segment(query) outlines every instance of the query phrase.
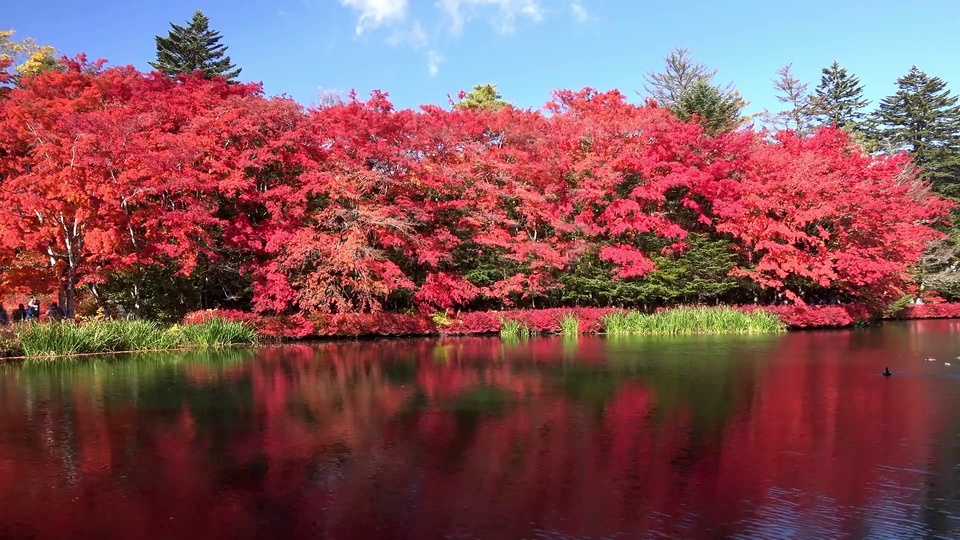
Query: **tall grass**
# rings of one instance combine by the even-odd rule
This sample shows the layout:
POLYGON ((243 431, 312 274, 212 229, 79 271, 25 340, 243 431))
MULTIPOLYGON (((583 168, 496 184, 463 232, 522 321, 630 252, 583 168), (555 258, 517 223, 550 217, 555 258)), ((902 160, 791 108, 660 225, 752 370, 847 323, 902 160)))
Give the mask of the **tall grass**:
POLYGON ((680 308, 660 311, 653 314, 645 314, 637 312, 615 312, 602 317, 606 334, 684 335, 689 334, 728 334, 777 333, 785 331, 786 327, 776 315, 759 310, 747 313, 736 309, 724 307, 709 308, 680 308))
POLYGON ((220 347, 245 344, 256 344, 259 340, 259 336, 256 330, 242 322, 228 320, 220 318, 213 318, 201 324, 194 324, 172 327, 169 332, 181 335, 183 345, 205 347, 220 347))
POLYGON ((568 337, 580 335, 580 320, 574 314, 567 314, 560 322, 561 335, 568 337))
POLYGON ((514 339, 525 338, 529 338, 531 334, 530 328, 524 323, 516 319, 502 319, 500 332, 501 338, 514 339))
POLYGON ((219 347, 231 345, 253 344, 258 341, 257 331, 243 323, 215 318, 203 323, 172 327, 166 330, 156 323, 148 321, 95 321, 79 324, 63 322, 24 324, 17 329, 16 337, 22 347, 23 354, 28 357, 90 354, 126 351, 160 350, 184 347, 219 347))

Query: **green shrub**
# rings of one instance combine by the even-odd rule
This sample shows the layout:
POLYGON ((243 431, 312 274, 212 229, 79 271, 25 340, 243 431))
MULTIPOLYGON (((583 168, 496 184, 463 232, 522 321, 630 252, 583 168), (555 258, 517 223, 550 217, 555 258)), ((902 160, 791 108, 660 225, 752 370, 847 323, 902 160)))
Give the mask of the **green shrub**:
POLYGON ((908 295, 900 298, 886 307, 883 314, 886 316, 895 317, 903 314, 912 303, 913 301, 913 297, 908 295))
POLYGON ((6 329, 0 329, 0 358, 6 358, 22 356, 23 354, 23 346, 15 333, 6 329))
POLYGON ((580 321, 574 314, 566 314, 560 323, 561 333, 564 336, 577 336, 580 332, 580 321))
POLYGON ((614 312, 603 317, 602 321, 607 334, 639 334, 658 335, 772 333, 785 332, 785 326, 775 314, 759 310, 748 313, 737 309, 724 307, 714 308, 680 308, 660 311, 652 314, 644 314, 637 312, 614 312))
POLYGON ((256 344, 259 340, 259 336, 256 330, 245 323, 237 321, 232 321, 220 318, 214 318, 199 324, 192 324, 172 327, 168 332, 178 338, 183 345, 201 347, 221 347, 235 345, 249 345, 256 344))
POLYGON ((529 338, 531 334, 530 328, 524 323, 516 319, 501 319, 501 328, 500 332, 501 338, 509 338, 513 339, 524 338, 529 338))
POLYGON ((18 326, 15 336, 21 345, 23 356, 53 356, 170 349, 181 347, 220 347, 232 345, 255 344, 259 339, 257 331, 243 323, 215 318, 202 323, 178 326, 163 330, 159 324, 149 321, 102 320, 76 324, 72 322, 31 323, 18 326))
POLYGON ((17 336, 22 344, 24 356, 42 356, 67 355, 139 350, 162 349, 176 347, 179 343, 164 332, 157 323, 146 321, 123 321, 106 320, 77 324, 70 322, 32 323, 20 326, 17 331, 17 336))
POLYGON ((436 312, 431 316, 432 320, 436 326, 440 327, 449 326, 453 324, 453 319, 445 312, 436 312))
POLYGON ((633 333, 632 316, 641 315, 637 312, 615 311, 601 317, 601 321, 606 334, 622 334, 633 333))

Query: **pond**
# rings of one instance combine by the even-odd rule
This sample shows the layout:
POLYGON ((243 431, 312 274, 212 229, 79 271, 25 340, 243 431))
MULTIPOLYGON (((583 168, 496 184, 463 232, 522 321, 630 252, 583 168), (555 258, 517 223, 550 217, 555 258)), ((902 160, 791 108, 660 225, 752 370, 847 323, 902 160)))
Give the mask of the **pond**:
POLYGON ((863 330, 748 336, 652 338, 546 337, 508 343, 495 338, 355 342, 0 366, 0 538, 578 538, 714 538, 957 537, 960 533, 960 359, 960 321, 919 321, 863 330), (880 376, 887 365, 895 376, 880 376))

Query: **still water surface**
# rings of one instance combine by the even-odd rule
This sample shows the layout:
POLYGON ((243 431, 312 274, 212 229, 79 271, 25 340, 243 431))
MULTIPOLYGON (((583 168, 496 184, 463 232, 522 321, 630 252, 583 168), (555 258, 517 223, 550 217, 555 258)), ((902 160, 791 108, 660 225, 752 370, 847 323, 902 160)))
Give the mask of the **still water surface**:
POLYGON ((960 538, 960 359, 960 321, 922 321, 860 331, 815 332, 759 337, 615 338, 542 338, 506 344, 495 338, 366 342, 31 364, 0 367, 0 538, 423 538, 960 538), (886 365, 896 374, 887 380, 879 374, 886 365))

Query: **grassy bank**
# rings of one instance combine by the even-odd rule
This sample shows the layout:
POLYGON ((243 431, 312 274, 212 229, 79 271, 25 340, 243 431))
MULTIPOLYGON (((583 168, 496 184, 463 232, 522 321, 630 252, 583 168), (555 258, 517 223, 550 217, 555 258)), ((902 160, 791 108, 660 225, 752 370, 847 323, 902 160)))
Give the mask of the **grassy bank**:
POLYGON ((776 314, 760 310, 749 312, 726 307, 697 308, 679 308, 661 311, 651 314, 621 311, 613 312, 602 317, 604 332, 610 334, 682 335, 695 334, 729 334, 778 333, 786 330, 786 326, 776 314))
MULTIPOLYGON (((188 314, 184 320, 188 322, 201 322, 213 317, 244 322, 257 329, 264 338, 277 340, 292 339, 338 339, 363 337, 433 336, 502 334, 506 337, 520 337, 528 334, 559 334, 566 335, 606 333, 606 327, 602 319, 610 314, 625 313, 625 309, 590 307, 566 307, 562 308, 529 309, 424 313, 399 313, 391 312, 264 316, 257 314, 232 310, 206 310, 188 314)), ((879 320, 880 314, 868 306, 860 304, 839 305, 777 305, 693 306, 670 308, 666 311, 689 310, 721 310, 751 313, 761 311, 775 316, 790 330, 856 327, 879 320)), ((938 314, 955 313, 960 316, 959 308, 954 310, 939 309, 938 314)), ((732 332, 741 332, 745 330, 728 330, 732 332)))
POLYGON ((532 334, 531 330, 527 324, 515 319, 506 319, 501 321, 500 336, 505 339, 510 339, 529 338, 532 334))
POLYGON ((613 335, 638 334, 645 335, 739 334, 779 333, 786 331, 787 326, 778 314, 762 310, 747 311, 729 307, 681 307, 648 314, 634 311, 611 310, 599 317, 598 325, 584 327, 578 317, 572 313, 565 314, 556 323, 540 325, 517 318, 501 318, 499 331, 502 338, 509 339, 527 338, 536 333, 545 333, 575 336, 580 333, 601 333, 613 335))
POLYGON ((151 321, 95 321, 76 324, 71 322, 33 323, 19 325, 0 338, 0 353, 6 356, 46 357, 119 352, 126 351, 165 350, 185 348, 211 348, 258 343, 259 337, 258 332, 246 323, 215 318, 198 324, 176 325, 167 329, 151 321))

